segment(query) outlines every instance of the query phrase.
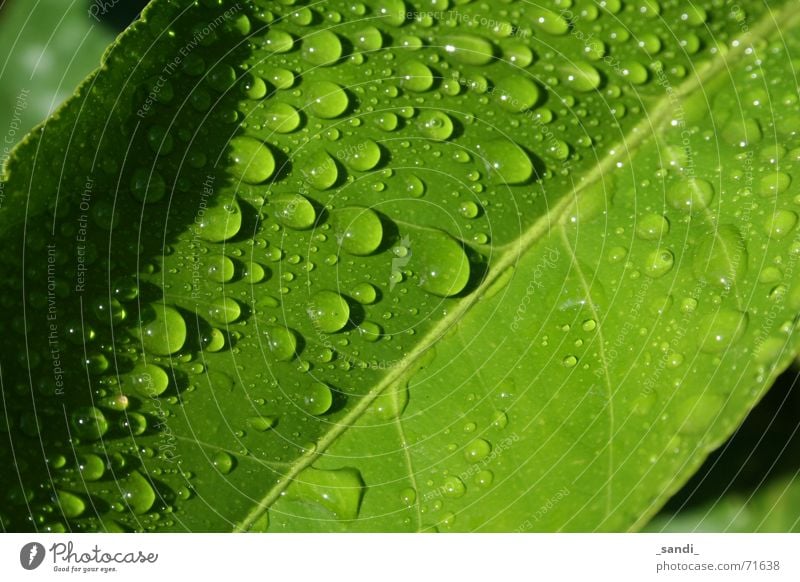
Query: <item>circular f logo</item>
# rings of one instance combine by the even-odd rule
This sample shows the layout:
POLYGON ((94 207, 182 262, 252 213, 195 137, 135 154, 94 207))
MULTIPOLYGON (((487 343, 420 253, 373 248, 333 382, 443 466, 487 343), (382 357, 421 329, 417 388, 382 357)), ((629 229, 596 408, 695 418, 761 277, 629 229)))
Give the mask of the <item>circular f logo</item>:
POLYGON ((27 570, 33 570, 40 566, 45 557, 45 549, 42 544, 35 542, 30 542, 23 546, 20 552, 20 562, 23 568, 27 570))

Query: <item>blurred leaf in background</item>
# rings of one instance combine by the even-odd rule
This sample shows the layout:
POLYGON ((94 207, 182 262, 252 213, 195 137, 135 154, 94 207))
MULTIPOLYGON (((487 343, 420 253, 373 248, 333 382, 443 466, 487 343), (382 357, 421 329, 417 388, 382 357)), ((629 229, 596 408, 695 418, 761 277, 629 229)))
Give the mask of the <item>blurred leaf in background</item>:
POLYGON ((147 1, 125 0, 114 2, 95 0, 0 0, 0 137, 0 150, 3 163, 7 156, 6 152, 37 124, 42 121, 73 93, 78 84, 94 69, 98 67, 104 50, 113 40, 138 14, 147 1))
POLYGON ((655 519, 646 527, 647 532, 800 532, 800 427, 797 420, 800 416, 800 367, 796 364, 780 377, 772 388, 728 441, 710 456, 702 467, 669 502, 655 519))

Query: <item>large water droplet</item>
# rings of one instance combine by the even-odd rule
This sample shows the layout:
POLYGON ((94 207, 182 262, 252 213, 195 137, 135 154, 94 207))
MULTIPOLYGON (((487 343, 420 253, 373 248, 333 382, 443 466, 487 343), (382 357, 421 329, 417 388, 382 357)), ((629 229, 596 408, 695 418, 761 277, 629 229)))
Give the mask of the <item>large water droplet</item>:
POLYGON ((320 30, 311 34, 303 39, 302 52, 303 58, 312 65, 321 66, 328 66, 334 64, 342 55, 342 45, 337 35, 329 30, 320 30))
POLYGON ((705 316, 700 325, 701 351, 708 353, 718 353, 725 350, 745 334, 748 322, 747 315, 738 311, 728 310, 722 310, 716 313, 705 316))
POLYGON ((534 26, 540 31, 552 35, 563 35, 567 33, 569 29, 569 23, 560 15, 547 9, 536 6, 536 7, 530 10, 529 15, 533 20, 534 26))
POLYGON ((60 511, 66 518, 71 519, 76 518, 83 514, 86 508, 86 505, 83 499, 77 495, 60 489, 57 493, 57 498, 60 511))
POLYGON ((711 183, 706 180, 698 178, 688 178, 681 180, 674 184, 667 190, 666 197, 666 201, 671 207, 688 212, 698 212, 707 208, 710 204, 714 195, 714 189, 711 183))
POLYGON ((311 298, 307 309, 308 313, 317 328, 327 333, 334 333, 343 329, 349 320, 350 312, 349 306, 346 300, 340 295, 333 291, 320 291, 311 298))
POLYGON ((241 307, 236 300, 228 297, 222 297, 213 301, 208 308, 208 315, 210 320, 214 323, 221 325, 228 325, 233 323, 241 316, 241 307))
POLYGON ((363 172, 371 170, 380 163, 381 153, 379 146, 373 141, 369 139, 351 139, 344 143, 336 153, 337 157, 345 163, 352 170, 363 172))
POLYGON ((561 74, 563 82, 568 86, 579 92, 587 92, 595 90, 599 87, 601 80, 599 72, 595 67, 588 63, 577 61, 569 64, 561 68, 561 74))
POLYGON ((658 278, 666 274, 671 271, 674 263, 674 255, 669 249, 657 249, 648 254, 645 261, 644 270, 645 274, 653 278, 658 278))
POLYGON ((268 326, 263 332, 266 339, 266 343, 273 357, 279 361, 289 361, 294 357, 297 347, 297 338, 292 330, 285 327, 277 326, 268 326))
POLYGON ((72 412, 71 417, 71 423, 74 434, 79 438, 90 440, 98 440, 108 431, 108 423, 106 418, 102 411, 95 407, 79 407, 72 412))
POLYGON ((198 213, 194 226, 196 234, 203 240, 216 243, 225 241, 238 234, 241 227, 242 219, 241 209, 237 200, 233 198, 226 202, 217 201, 212 205, 198 213))
POLYGON ((140 515, 145 514, 153 506, 156 497, 153 489, 149 482, 137 471, 133 471, 126 477, 116 482, 124 504, 135 514, 140 515))
POLYGON ((501 184, 520 184, 528 181, 533 176, 533 166, 529 155, 512 141, 504 139, 495 139, 478 148, 482 154, 493 182, 501 184))
POLYGON ((467 461, 471 463, 478 463, 483 461, 488 457, 491 452, 492 448, 490 443, 484 439, 478 438, 468 444, 464 451, 464 455, 467 461))
POLYGON ((468 65, 482 65, 490 63, 493 59, 494 53, 494 48, 491 42, 479 36, 467 34, 445 36, 433 42, 442 47, 447 55, 454 61, 468 65))
POLYGON ((333 403, 333 394, 328 385, 317 382, 303 388, 299 404, 306 413, 317 416, 326 413, 331 407, 333 403))
POLYGON ((121 387, 127 392, 133 392, 141 396, 152 398, 165 392, 169 384, 169 377, 165 370, 157 365, 148 363, 138 365, 129 373, 121 377, 121 387))
POLYGON ((309 84, 306 94, 309 101, 307 105, 308 109, 314 116, 324 119, 331 119, 339 116, 344 113, 349 105, 349 99, 345 91, 338 85, 332 82, 326 81, 317 81, 309 84))
POLYGON ((299 127, 301 120, 299 113, 294 107, 288 104, 279 102, 274 102, 269 105, 265 111, 265 119, 264 126, 268 129, 275 132, 284 134, 293 132, 299 127))
POLYGON ((397 75, 400 77, 402 86, 409 91, 414 92, 423 92, 427 91, 433 86, 434 80, 433 74, 427 66, 418 61, 409 61, 398 67, 397 75))
POLYGON ((383 239, 383 227, 379 216, 371 209, 360 207, 346 207, 331 211, 331 220, 337 241, 341 247, 350 254, 358 256, 365 256, 377 251, 383 239))
POLYGON ((287 227, 297 230, 304 230, 310 228, 315 224, 316 218, 316 212, 313 206, 309 200, 303 196, 298 194, 280 194, 268 199, 269 205, 273 210, 275 219, 281 224, 287 227))
POLYGON ((528 78, 518 75, 511 75, 499 81, 496 86, 494 94, 500 105, 508 111, 519 113, 523 112, 533 107, 540 98, 540 91, 538 85, 528 78))
POLYGON ((144 348, 147 352, 160 356, 170 355, 180 350, 184 345, 186 338, 186 324, 181 314, 175 308, 162 304, 153 304, 151 314, 153 319, 142 325, 138 331, 144 348))
POLYGON ((292 482, 284 493, 283 498, 289 501, 314 504, 321 508, 335 519, 346 520, 357 519, 365 487, 364 482, 359 471, 353 468, 345 468, 334 470, 321 470, 311 467, 302 471, 292 482))
POLYGON ((712 232, 705 235, 695 247, 692 266, 694 274, 697 278, 725 288, 735 284, 743 279, 747 271, 749 257, 744 239, 739 230, 731 225, 722 225, 712 232))
POLYGON ((437 296, 446 297, 457 295, 465 289, 470 277, 470 264, 467 256, 461 245, 446 233, 439 231, 421 231, 412 236, 412 251, 409 265, 418 276, 420 285, 424 290, 437 296))
POLYGON ((308 156, 300 166, 300 171, 305 181, 311 186, 319 190, 324 190, 328 189, 334 185, 338 178, 338 169, 336 163, 333 159, 325 150, 319 149, 308 156))
POLYGON ((259 184, 271 177, 275 169, 275 162, 273 154, 261 141, 245 136, 237 136, 230 141, 230 169, 236 179, 251 184, 259 184))
POLYGON ((421 134, 430 139, 441 141, 445 141, 452 135, 454 128, 451 118, 444 112, 430 109, 422 112, 418 118, 417 125, 421 134))

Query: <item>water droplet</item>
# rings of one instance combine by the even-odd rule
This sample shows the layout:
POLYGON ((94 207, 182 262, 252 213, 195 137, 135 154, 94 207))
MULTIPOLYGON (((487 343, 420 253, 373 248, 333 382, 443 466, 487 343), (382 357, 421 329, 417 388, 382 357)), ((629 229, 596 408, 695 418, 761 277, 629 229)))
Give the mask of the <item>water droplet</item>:
POLYGON ((466 34, 446 36, 434 41, 434 45, 442 47, 449 58, 456 62, 467 65, 482 65, 490 63, 493 59, 494 55, 494 48, 491 42, 479 36, 466 34))
POLYGON ((519 113, 523 112, 533 107, 540 98, 540 91, 538 85, 528 78, 518 75, 511 75, 499 81, 495 88, 494 94, 500 105, 508 111, 519 113))
POLYGON ((738 311, 722 310, 716 313, 706 316, 700 324, 701 351, 708 353, 718 353, 725 350, 739 339, 746 330, 748 322, 747 315, 738 311))
POLYGON ((276 416, 257 416, 248 418, 247 421, 248 426, 259 432, 264 432, 273 428, 277 425, 278 419, 276 416))
POLYGON ((310 102, 307 105, 308 109, 314 116, 324 119, 333 119, 343 114, 347 109, 349 105, 349 99, 345 91, 338 85, 332 82, 326 81, 317 81, 309 84, 306 94, 310 102))
POLYGON ((678 402, 675 418, 681 424, 678 428, 680 433, 685 434, 699 435, 708 432, 715 421, 720 415, 726 400, 720 395, 707 391, 700 394, 690 395, 678 402))
POLYGON ((291 88, 294 84, 295 80, 295 76, 293 72, 283 68, 278 67, 272 68, 267 72, 267 80, 279 90, 283 90, 291 88))
POLYGON ((371 170, 377 166, 381 158, 381 152, 379 146, 373 141, 369 139, 353 139, 343 144, 337 152, 337 157, 341 160, 351 169, 356 171, 365 172, 371 170))
POLYGON ((583 92, 593 91, 599 87, 601 80, 600 74, 596 68, 589 63, 577 61, 561 68, 561 76, 564 83, 576 91, 583 92))
POLYGON ((416 61, 409 61, 403 64, 398 68, 397 75, 400 77, 402 86, 409 91, 414 92, 423 92, 427 91, 433 86, 434 80, 433 74, 427 66, 420 62, 416 61))
POLYGON ((363 282, 354 286, 351 292, 352 297, 360 304, 367 305, 374 303, 377 298, 377 289, 370 283, 363 282))
POLYGON ((696 212, 704 210, 710 205, 714 195, 714 189, 711 183, 706 180, 698 178, 686 178, 672 185, 668 190, 666 194, 666 198, 667 202, 671 207, 688 212, 696 212))
POLYGON ((352 520, 358 517, 365 486, 359 471, 353 468, 345 468, 334 470, 322 470, 309 467, 296 476, 283 494, 284 499, 305 504, 309 503, 319 506, 330 514, 333 518, 343 520, 352 520))
POLYGON ((483 146, 477 145, 483 156, 483 160, 494 182, 500 184, 520 184, 528 181, 533 176, 533 166, 528 154, 512 141, 504 139, 494 139, 483 146))
POLYGON ((468 258, 461 245, 448 235, 440 231, 419 231, 412 240, 412 252, 409 265, 419 278, 419 284, 425 291, 441 297, 450 297, 461 293, 466 287, 470 277, 470 264, 468 258))
POLYGON ((355 45, 366 52, 372 52, 380 49, 383 45, 383 38, 380 30, 373 26, 367 26, 355 34, 355 45))
POLYGON ((333 291, 320 291, 313 296, 309 302, 307 311, 315 326, 325 333, 334 333, 343 329, 349 320, 350 312, 349 306, 346 300, 340 295, 333 291))
POLYGON ((300 166, 300 171, 307 183, 312 187, 319 190, 327 190, 335 184, 339 175, 336 163, 330 155, 324 150, 320 149, 310 154, 303 162, 300 166))
POLYGON ((791 183, 791 177, 787 174, 783 172, 774 172, 762 177, 758 182, 757 191, 760 196, 765 197, 774 197, 786 191, 789 187, 791 183))
POLYGON ((798 221, 798 217, 796 213, 788 210, 777 210, 771 217, 767 219, 765 226, 766 232, 774 239, 781 239, 786 237, 796 226, 798 221))
POLYGON ((401 490, 399 496, 401 502, 404 506, 409 507, 413 506, 416 502, 417 496, 415 489, 409 487, 401 490))
POLYGON ((491 471, 487 470, 481 470, 475 475, 474 479, 474 483, 479 487, 484 488, 488 487, 492 485, 494 479, 494 475, 491 471))
POLYGON ((58 503, 61 513, 68 519, 76 518, 83 514, 86 508, 86 505, 82 498, 70 492, 59 490, 57 493, 57 497, 58 503))
POLYGON ((238 234, 241 227, 242 217, 240 206, 234 198, 227 202, 218 201, 198 214, 194 225, 196 234, 203 240, 216 243, 225 241, 238 234))
POLYGON ((208 308, 208 314, 211 321, 221 325, 228 325, 233 323, 241 316, 241 307, 237 301, 231 298, 225 297, 221 297, 213 302, 208 308))
POLYGON ((347 207, 331 211, 331 220, 337 240, 342 249, 350 254, 358 256, 365 256, 377 251, 383 239, 383 227, 379 216, 371 209, 360 207, 347 207))
POLYGON ((306 413, 317 416, 326 413, 331 407, 333 403, 333 394, 330 388, 325 384, 317 382, 304 388, 299 404, 306 413))
POLYGON ((242 136, 236 136, 230 142, 230 169, 236 179, 251 184, 261 184, 271 177, 275 169, 275 162, 273 154, 263 143, 253 138, 242 136))
POLYGON ((407 195, 418 198, 423 196, 425 192, 425 185, 423 181, 413 174, 408 174, 403 177, 403 190, 407 195))
POLYGON ((156 171, 151 171, 140 169, 135 172, 132 178, 131 185, 131 191, 133 195, 137 200, 148 203, 152 203, 157 202, 163 199, 166 193, 166 183, 163 177, 156 171))
POLYGON ((440 141, 445 141, 452 135, 454 127, 451 118, 445 113, 440 111, 428 109, 422 112, 419 117, 417 122, 417 126, 421 134, 430 139, 440 141))
POLYGON ((467 461, 471 463, 478 463, 484 460, 491 452, 492 448, 490 443, 484 439, 478 438, 468 444, 464 451, 464 455, 467 461))
POLYGON ((652 213, 646 215, 639 220, 636 226, 636 233, 638 237, 644 240, 661 240, 669 233, 670 225, 667 218, 659 214, 652 213))
POLYGON ((334 64, 342 55, 342 45, 337 35, 329 30, 322 29, 304 38, 302 46, 302 55, 304 59, 312 65, 321 66, 328 66, 334 64))
POLYGON ((384 421, 390 421, 400 418, 408 403, 409 399, 408 387, 406 383, 395 383, 378 396, 371 406, 370 411, 378 419, 384 421))
POLYGON ((444 481, 443 488, 443 492, 446 497, 453 498, 461 498, 466 492, 466 487, 461 479, 455 476, 451 476, 444 481))
POLYGON ((313 227, 316 221, 316 212, 313 206, 309 200, 300 194, 280 194, 273 197, 269 198, 269 205, 273 210, 275 219, 284 226, 297 230, 303 230, 313 227))
POLYGON ((492 422, 492 426, 500 429, 504 429, 508 424, 508 415, 504 411, 498 410, 493 413, 492 422))
POLYGON ((528 13, 533 20, 534 26, 540 31, 552 35, 563 35, 567 33, 569 29, 569 23, 560 15, 547 9, 536 6, 528 13))
POLYGON ((645 261, 644 270, 645 274, 653 278, 658 278, 668 273, 672 268, 674 264, 674 255, 669 249, 657 249, 649 253, 645 261))
POLYGON ((299 127, 301 120, 299 113, 294 107, 288 104, 279 102, 273 102, 266 108, 264 126, 268 129, 277 133, 285 134, 293 132, 299 127))
POLYGON ((375 6, 375 12, 380 20, 392 26, 398 27, 404 24, 407 18, 406 6, 403 0, 379 0, 375 6))
POLYGON ((292 36, 286 32, 276 28, 271 28, 264 37, 264 45, 267 49, 275 52, 276 53, 284 53, 290 51, 294 44, 292 36))
POLYGON ((161 304, 153 304, 151 313, 152 319, 137 330, 144 348, 148 352, 160 356, 170 355, 180 350, 184 345, 186 338, 186 324, 180 313, 172 307, 161 304))
POLYGON ((221 474, 226 475, 232 471, 235 465, 235 460, 233 456, 224 451, 218 451, 213 455, 212 460, 213 465, 221 474))
POLYGON ((480 212, 479 206, 473 201, 468 200, 466 201, 462 201, 459 205, 459 212, 463 217, 471 219, 476 218, 480 212))
POLYGON ((137 471, 132 471, 128 476, 123 479, 117 481, 122 500, 124 503, 134 514, 139 515, 145 514, 153 506, 156 497, 153 489, 149 482, 137 471))
POLYGON ((731 225, 722 225, 712 232, 706 234, 696 246, 692 265, 694 274, 699 280, 707 281, 727 289, 743 279, 747 272, 748 254, 743 236, 737 228, 731 225))
POLYGON ((96 481, 102 478, 105 472, 105 463, 100 457, 94 454, 85 454, 78 457, 78 469, 83 480, 88 481, 96 481))
POLYGON ((279 361, 290 361, 295 355, 297 347, 297 339, 293 331, 285 327, 277 326, 268 326, 263 332, 265 336, 267 345, 273 357, 279 361))
POLYGON ((231 281, 235 273, 235 265, 231 259, 224 255, 216 255, 205 258, 205 263, 207 276, 211 281, 219 283, 225 283, 231 281))
POLYGON ((127 392, 133 392, 141 396, 152 398, 165 392, 169 384, 169 377, 165 370, 157 365, 148 363, 138 365, 130 372, 120 378, 121 382, 121 387, 127 392))

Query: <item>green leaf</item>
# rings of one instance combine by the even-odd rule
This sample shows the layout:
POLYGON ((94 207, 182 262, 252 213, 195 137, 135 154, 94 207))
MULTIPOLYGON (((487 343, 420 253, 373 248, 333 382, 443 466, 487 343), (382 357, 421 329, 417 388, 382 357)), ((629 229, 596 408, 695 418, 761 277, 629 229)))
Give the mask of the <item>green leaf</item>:
POLYGON ((67 104, 15 152, 0 211, 7 250, 0 261, 8 322, 0 357, 8 438, 2 519, 4 529, 71 530, 441 531, 624 530, 640 528, 742 419, 796 353, 798 309, 795 166, 800 158, 796 85, 791 71, 799 17, 791 4, 742 3, 736 11, 713 3, 577 2, 573 8, 455 3, 450 11, 393 0, 325 3, 324 9, 278 2, 154 1, 67 104))

